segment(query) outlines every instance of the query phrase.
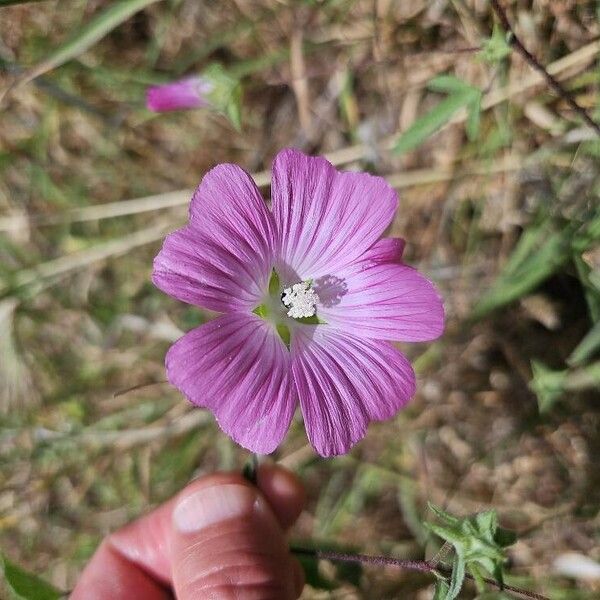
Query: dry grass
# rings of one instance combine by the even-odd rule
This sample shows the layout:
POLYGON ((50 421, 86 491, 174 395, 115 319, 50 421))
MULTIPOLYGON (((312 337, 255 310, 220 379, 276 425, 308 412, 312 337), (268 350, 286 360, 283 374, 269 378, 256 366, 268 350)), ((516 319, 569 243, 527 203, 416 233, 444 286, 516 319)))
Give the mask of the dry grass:
MULTIPOLYGON (((236 162, 258 175, 264 186, 271 158, 283 146, 296 146, 313 153, 331 153, 335 164, 382 173, 401 190, 402 204, 391 232, 408 239, 407 256, 437 282, 448 306, 448 332, 438 343, 404 348, 416 362, 420 376, 418 397, 395 421, 375 425, 348 458, 315 461, 298 422, 275 457, 288 460, 305 480, 311 500, 294 533, 299 537, 335 540, 365 551, 419 557, 433 549, 421 526, 428 500, 463 514, 495 506, 504 524, 519 530, 519 541, 510 552, 513 572, 524 586, 560 598, 595 598, 599 585, 559 578, 551 564, 562 551, 576 551, 600 560, 598 529, 600 425, 597 394, 573 394, 542 417, 529 387, 532 358, 559 368, 590 326, 582 286, 572 265, 567 265, 530 295, 473 324, 471 308, 502 268, 520 236, 546 211, 568 221, 582 204, 599 200, 600 172, 588 131, 517 55, 492 68, 478 59, 475 50, 491 32, 493 19, 487 1, 477 0, 395 2, 382 0, 292 2, 183 0, 153 4, 77 59, 14 92, 0 112, 0 409, 0 546, 15 560, 45 575, 67 590, 102 536, 169 496, 192 476, 218 468, 240 468, 245 458, 200 411, 191 411, 179 394, 162 383, 115 396, 116 391, 164 379, 162 359, 170 341, 208 316, 163 296, 148 283, 151 263, 163 232, 178 226, 187 194, 168 194, 195 186, 203 173, 217 162, 236 162), (142 106, 146 83, 199 69, 214 59, 246 72, 243 133, 236 133, 222 117, 203 111, 151 116, 142 106), (425 85, 435 75, 450 72, 484 90, 481 135, 476 143, 465 138, 462 115, 414 152, 399 157, 390 152, 392 139, 440 100, 425 85)), ((599 7, 592 1, 503 2, 521 38, 588 109, 598 102, 599 7)), ((0 58, 13 65, 30 66, 107 3, 98 0, 64 0, 0 9, 0 58)), ((409 574, 367 569, 358 587, 342 582, 336 592, 306 591, 306 598, 430 598, 431 580, 409 574)), ((10 81, 0 70, 0 88, 10 81)))

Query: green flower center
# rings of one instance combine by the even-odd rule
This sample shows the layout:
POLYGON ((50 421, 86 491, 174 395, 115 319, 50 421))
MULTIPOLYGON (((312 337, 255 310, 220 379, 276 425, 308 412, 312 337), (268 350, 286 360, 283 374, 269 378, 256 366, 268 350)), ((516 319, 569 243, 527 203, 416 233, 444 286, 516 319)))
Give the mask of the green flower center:
POLYGON ((313 325, 326 323, 317 316, 317 305, 319 298, 312 285, 312 280, 303 281, 284 288, 282 287, 279 276, 274 269, 269 280, 268 291, 263 302, 254 309, 253 313, 270 322, 274 325, 280 337, 289 349, 290 343, 290 328, 297 324, 313 325))

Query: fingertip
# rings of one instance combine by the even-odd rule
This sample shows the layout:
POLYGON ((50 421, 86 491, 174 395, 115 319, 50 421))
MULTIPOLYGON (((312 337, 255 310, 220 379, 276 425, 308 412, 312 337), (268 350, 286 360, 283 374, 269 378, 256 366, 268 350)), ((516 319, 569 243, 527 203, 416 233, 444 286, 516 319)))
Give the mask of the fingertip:
POLYGON ((264 463, 259 466, 257 476, 257 485, 268 501, 274 512, 282 528, 287 530, 298 518, 306 504, 306 492, 301 482, 297 476, 288 470, 275 464, 264 463))

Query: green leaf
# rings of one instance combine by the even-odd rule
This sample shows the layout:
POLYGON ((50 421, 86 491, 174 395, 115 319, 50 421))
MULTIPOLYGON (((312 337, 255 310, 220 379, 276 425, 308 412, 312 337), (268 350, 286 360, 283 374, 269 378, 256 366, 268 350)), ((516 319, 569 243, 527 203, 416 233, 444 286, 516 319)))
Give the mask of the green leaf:
POLYGON ((439 519, 448 524, 457 526, 461 523, 461 519, 450 514, 444 511, 440 508, 428 501, 428 507, 435 515, 439 519))
POLYGON ((269 281, 268 288, 269 294, 273 296, 277 295, 281 293, 280 284, 280 279, 276 271, 273 268, 269 281))
POLYGON ((494 539, 494 535, 498 527, 497 518, 497 514, 495 510, 490 510, 477 513, 474 517, 476 527, 473 529, 484 536, 491 541, 494 539))
POLYGON ((19 86, 77 57, 86 51, 101 39, 136 13, 159 0, 119 0, 109 3, 108 7, 92 19, 89 23, 78 29, 77 34, 61 46, 53 51, 42 61, 27 71, 17 79, 14 85, 19 86))
POLYGON ((600 362, 595 362, 577 369, 565 370, 552 370, 539 361, 532 361, 532 367, 533 377, 529 387, 536 393, 538 400, 538 406, 541 413, 549 411, 564 393, 571 391, 575 392, 600 387, 600 362))
POLYGON ((0 554, 0 562, 3 568, 4 579, 9 589, 18 600, 57 600, 63 597, 64 594, 36 575, 28 572, 10 561, 4 556, 0 554))
POLYGON ((479 112, 481 94, 480 90, 465 83, 453 76, 445 75, 432 79, 427 86, 432 90, 443 93, 449 93, 449 96, 436 105, 433 109, 418 119, 405 131, 397 139, 393 149, 396 154, 404 153, 418 147, 428 138, 450 121, 456 112, 464 107, 468 107, 471 122, 468 126, 469 136, 476 135, 478 128, 479 116, 473 116, 474 111, 479 112))
POLYGON ((451 600, 457 596, 462 586, 467 569, 475 579, 479 589, 483 589, 485 584, 482 569, 493 575, 501 584, 503 576, 503 566, 505 561, 504 546, 508 545, 514 541, 514 537, 506 530, 501 530, 498 526, 498 521, 496 511, 492 510, 485 511, 469 516, 458 518, 430 504, 430 508, 436 515, 440 523, 425 523, 426 527, 445 541, 452 544, 455 554, 447 598, 451 600))
POLYGON ((475 319, 481 318, 490 312, 518 299, 530 292, 568 261, 570 254, 570 239, 572 235, 572 227, 565 227, 557 231, 549 221, 545 221, 535 226, 530 226, 521 236, 509 260, 501 273, 491 287, 479 300, 474 307, 472 315, 475 319))
POLYGON ((448 74, 436 76, 427 83, 427 88, 433 91, 441 93, 454 94, 460 94, 464 93, 472 96, 479 93, 478 89, 468 84, 454 76, 448 74))
POLYGON ((448 593, 447 600, 454 600, 459 594, 463 584, 465 576, 465 571, 466 565, 464 557, 457 553, 453 562, 452 571, 448 593))
POLYGON ((449 600, 449 593, 450 589, 448 583, 442 579, 438 579, 435 586, 433 600, 449 600))
POLYGON ((495 532, 494 537, 494 541, 500 546, 504 548, 514 544, 517 539, 517 535, 514 531, 500 527, 498 527, 495 532))
POLYGON ((205 68, 201 76, 212 85, 212 90, 207 93, 207 97, 212 107, 226 116, 227 116, 238 132, 241 128, 242 85, 240 79, 229 72, 219 63, 213 63, 205 68))
POLYGON ((492 35, 489 39, 485 40, 482 45, 482 49, 479 53, 479 57, 484 61, 490 63, 499 63, 511 53, 511 48, 510 41, 512 34, 504 32, 498 24, 494 24, 492 35))
POLYGON ((8 6, 18 4, 31 3, 43 1, 44 0, 0 0, 0 8, 6 6, 8 6))
POLYGON ((571 366, 578 366, 584 363, 597 352, 600 351, 600 321, 598 321, 579 343, 568 358, 567 363, 571 366))
POLYGON ((319 317, 319 316, 315 314, 315 315, 308 317, 300 317, 293 319, 296 321, 303 324, 312 325, 323 324, 327 324, 327 322, 319 317))
POLYGON ((457 111, 466 104, 466 97, 458 94, 450 96, 441 102, 428 113, 418 119, 405 131, 400 135, 395 144, 393 150, 396 154, 401 154, 409 151, 419 146, 428 138, 448 122, 457 111))
POLYGON ((595 323, 600 322, 600 283, 593 276, 598 274, 598 270, 594 271, 591 266, 587 264, 579 253, 575 253, 573 259, 577 272, 579 278, 584 289, 584 293, 588 308, 591 320, 595 323))
POLYGON ((267 305, 266 304, 262 304, 258 306, 251 312, 264 319, 266 319, 269 315, 269 310, 267 305))
MULTIPOLYGON (((566 263, 574 257, 580 256, 600 239, 600 205, 594 209, 576 217, 565 223, 549 216, 542 217, 537 223, 532 224, 524 231, 503 270, 489 290, 482 296, 473 309, 473 319, 479 319, 490 312, 518 299, 527 294, 556 272, 566 263)), ((589 277, 589 290, 593 293, 597 283, 593 277, 594 273, 586 273, 589 277)), ((585 276, 582 282, 586 286, 585 276)), ((595 310, 592 305, 591 312, 595 310)))
POLYGON ((287 325, 280 323, 276 325, 277 332, 289 351, 291 340, 291 336, 289 328, 287 325))
POLYGON ((433 523, 427 522, 423 524, 432 532, 444 540, 451 543, 455 548, 459 546, 465 546, 468 542, 467 536, 463 535, 459 530, 433 523))
POLYGON ((297 558, 304 572, 305 580, 306 584, 315 589, 332 591, 338 586, 332 581, 324 577, 319 570, 319 558, 303 555, 299 555, 297 558))
POLYGON ((479 93, 473 100, 468 103, 467 108, 468 114, 465 129, 467 136, 470 141, 477 139, 479 133, 481 110, 481 101, 482 95, 479 93))
POLYGON ((242 93, 242 88, 240 83, 233 90, 225 109, 225 114, 238 132, 241 131, 241 115, 242 93))

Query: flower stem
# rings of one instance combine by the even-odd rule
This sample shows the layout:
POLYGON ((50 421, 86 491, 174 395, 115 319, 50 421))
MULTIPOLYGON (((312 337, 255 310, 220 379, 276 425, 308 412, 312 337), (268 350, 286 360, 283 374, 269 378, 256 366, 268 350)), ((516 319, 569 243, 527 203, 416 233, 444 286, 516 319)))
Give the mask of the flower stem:
POLYGON ((499 0, 491 0, 491 5, 502 25, 505 30, 511 34, 509 42, 531 67, 538 71, 545 79, 548 84, 584 121, 587 125, 593 129, 598 136, 600 136, 600 124, 593 120, 588 113, 582 106, 578 104, 574 97, 545 67, 524 45, 516 35, 512 27, 505 11, 499 0))
POLYGON ((258 456, 256 453, 252 453, 242 470, 242 476, 253 485, 257 485, 257 475, 259 462, 258 460, 258 456))
MULTIPOLYGON (((451 569, 442 565, 437 564, 432 561, 416 560, 406 560, 385 556, 378 556, 359 554, 348 554, 325 550, 313 549, 295 546, 290 547, 291 552, 297 556, 306 556, 314 558, 342 562, 349 562, 382 566, 394 566, 401 569, 422 572, 426 572, 446 576, 451 576, 451 569)), ((535 600, 549 600, 546 596, 509 585, 502 585, 493 579, 483 578, 484 582, 497 588, 517 594, 523 597, 535 600)), ((476 578, 466 573, 464 577, 470 580, 474 580, 476 578)))

